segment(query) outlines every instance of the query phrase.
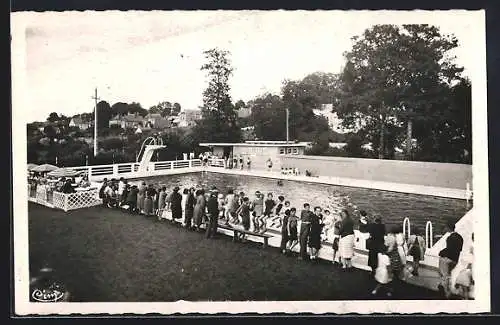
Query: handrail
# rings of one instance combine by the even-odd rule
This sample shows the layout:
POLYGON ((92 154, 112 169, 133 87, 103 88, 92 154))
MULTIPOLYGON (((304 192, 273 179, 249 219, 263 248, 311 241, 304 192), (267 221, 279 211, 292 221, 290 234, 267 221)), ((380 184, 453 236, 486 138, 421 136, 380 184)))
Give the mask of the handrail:
POLYGON ((146 144, 147 143, 149 144, 148 140, 149 141, 154 141, 154 139, 151 135, 150 137, 146 138, 143 142, 137 156, 136 157, 136 162, 139 162, 139 158, 143 152, 146 144))
POLYGON ((473 198, 473 192, 470 188, 470 184, 468 181, 466 184, 466 208, 467 210, 470 209, 470 202, 473 198))
POLYGON ((409 217, 405 217, 403 221, 403 236, 405 239, 407 241, 411 234, 411 230, 410 221, 409 217))
POLYGON ((432 223, 431 221, 427 221, 425 231, 425 235, 426 249, 428 249, 432 247, 433 245, 433 228, 432 223))

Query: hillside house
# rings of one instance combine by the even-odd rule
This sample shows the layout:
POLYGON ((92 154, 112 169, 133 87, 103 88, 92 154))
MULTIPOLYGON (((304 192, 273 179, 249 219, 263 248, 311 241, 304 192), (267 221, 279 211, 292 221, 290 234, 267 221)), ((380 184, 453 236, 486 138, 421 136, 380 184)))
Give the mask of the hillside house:
POLYGON ((109 123, 109 127, 116 125, 122 128, 123 129, 134 129, 140 126, 144 126, 146 122, 146 119, 136 113, 137 114, 132 114, 128 114, 123 116, 117 115, 111 119, 110 119, 109 123))
POLYGON ((196 125, 196 121, 201 119, 202 117, 201 110, 184 110, 179 113, 178 118, 175 122, 177 126, 184 127, 188 127, 196 125))
POLYGON ((86 130, 92 127, 93 123, 89 121, 85 121, 80 117, 73 117, 70 122, 69 125, 69 127, 76 127, 81 130, 86 130))
POLYGON ((246 118, 250 116, 252 111, 252 109, 249 105, 248 107, 241 107, 238 111, 238 118, 246 118))
POLYGON ((145 118, 145 122, 144 127, 147 128, 162 129, 170 127, 171 125, 170 121, 166 118, 162 117, 161 114, 155 113, 153 114, 148 114, 145 118))

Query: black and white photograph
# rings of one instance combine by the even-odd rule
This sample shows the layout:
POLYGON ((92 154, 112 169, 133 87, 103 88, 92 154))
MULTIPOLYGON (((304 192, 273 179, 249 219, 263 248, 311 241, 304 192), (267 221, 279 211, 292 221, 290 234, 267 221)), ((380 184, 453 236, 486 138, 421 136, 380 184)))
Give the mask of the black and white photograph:
POLYGON ((21 315, 115 314, 316 313, 477 313, 490 311, 490 257, 485 12, 461 10, 433 11, 250 10, 232 11, 106 11, 11 12, 14 265, 15 314, 21 315))

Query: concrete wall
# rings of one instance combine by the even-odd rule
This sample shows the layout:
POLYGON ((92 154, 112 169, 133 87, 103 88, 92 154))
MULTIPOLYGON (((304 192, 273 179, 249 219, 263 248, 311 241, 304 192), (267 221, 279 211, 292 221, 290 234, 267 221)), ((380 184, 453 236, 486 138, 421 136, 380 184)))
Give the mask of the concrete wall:
POLYGON ((443 163, 415 162, 392 160, 364 159, 357 158, 327 157, 298 155, 286 155, 281 157, 281 167, 289 167, 298 168, 302 174, 307 170, 312 171, 313 175, 340 177, 379 181, 440 187, 459 189, 465 189, 468 181, 472 190, 472 166, 470 165, 443 163))

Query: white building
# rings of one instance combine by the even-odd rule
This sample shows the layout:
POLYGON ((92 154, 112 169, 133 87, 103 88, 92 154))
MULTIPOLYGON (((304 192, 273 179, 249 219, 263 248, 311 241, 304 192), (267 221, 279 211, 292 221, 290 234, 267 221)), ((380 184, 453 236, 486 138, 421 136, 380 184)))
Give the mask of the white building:
POLYGON ((197 120, 201 120, 202 116, 201 110, 187 109, 181 111, 178 116, 178 120, 176 121, 176 125, 182 127, 194 126, 197 120))
POLYGON ((313 111, 315 115, 321 116, 325 117, 327 121, 330 128, 336 132, 342 134, 352 132, 356 132, 362 127, 362 122, 354 128, 348 129, 342 126, 342 120, 338 117, 337 113, 333 111, 334 109, 333 104, 322 104, 320 109, 314 109, 313 111))
POLYGON ((270 158, 274 165, 272 169, 279 170, 281 167, 281 161, 280 157, 284 155, 303 155, 307 144, 305 143, 298 143, 290 141, 246 141, 242 143, 200 143, 200 147, 209 147, 211 150, 213 155, 223 159, 224 157, 237 158, 242 157, 246 163, 248 157, 251 161, 251 168, 256 169, 267 169, 267 160, 270 158))
POLYGON ((252 111, 252 108, 249 106, 245 107, 241 107, 238 111, 238 118, 246 118, 250 116, 252 111))

